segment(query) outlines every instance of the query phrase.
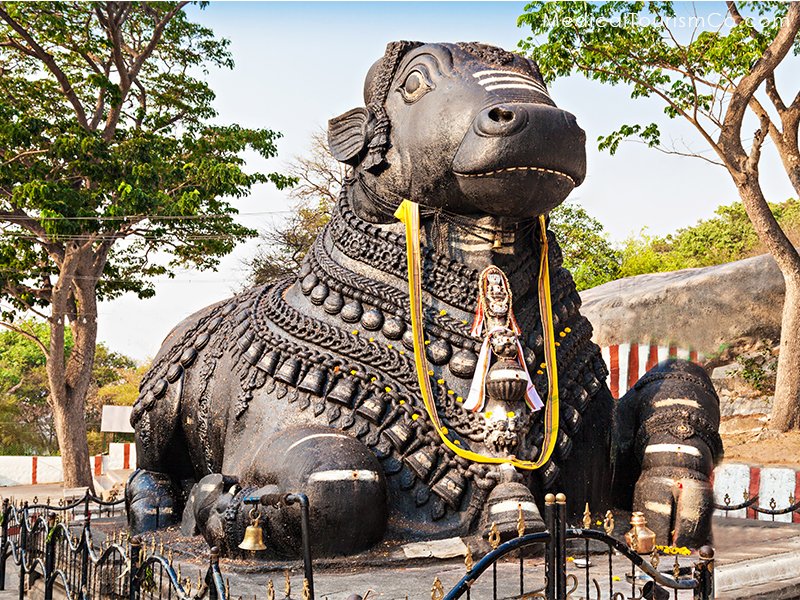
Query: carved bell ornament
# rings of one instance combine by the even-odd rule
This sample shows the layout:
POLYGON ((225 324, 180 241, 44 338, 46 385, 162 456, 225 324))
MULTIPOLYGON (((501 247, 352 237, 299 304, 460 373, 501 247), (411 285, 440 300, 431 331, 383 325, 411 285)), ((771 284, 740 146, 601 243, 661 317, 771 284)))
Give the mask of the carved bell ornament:
POLYGON ((639 554, 651 554, 656 546, 656 537, 654 532, 647 527, 647 520, 642 512, 637 511, 632 513, 630 523, 632 527, 625 535, 625 539, 627 544, 631 549, 639 554))
POLYGON ((254 508, 250 512, 250 516, 253 521, 253 523, 246 528, 244 538, 238 547, 243 550, 252 551, 261 551, 267 548, 263 541, 263 530, 260 526, 260 514, 254 508))

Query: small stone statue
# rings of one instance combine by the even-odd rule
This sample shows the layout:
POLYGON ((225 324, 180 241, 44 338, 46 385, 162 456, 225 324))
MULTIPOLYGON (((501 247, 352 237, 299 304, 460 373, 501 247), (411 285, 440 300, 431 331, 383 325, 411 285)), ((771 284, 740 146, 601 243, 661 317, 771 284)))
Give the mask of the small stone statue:
MULTIPOLYGON (((530 531, 543 527, 539 514, 546 493, 565 492, 568 512, 579 522, 586 503, 601 513, 613 507, 643 511, 659 543, 698 546, 709 540, 712 508, 711 471, 721 456, 718 399, 703 369, 682 360, 657 365, 617 403, 606 386, 607 372, 569 272, 562 267, 561 249, 541 218, 562 202, 586 176, 585 137, 574 116, 554 105, 535 63, 501 49, 476 43, 432 44, 393 42, 366 75, 365 104, 330 120, 328 135, 331 153, 351 170, 332 218, 309 252, 298 275, 246 291, 194 314, 171 331, 144 379, 130 419, 136 431, 138 465, 126 489, 131 530, 138 533, 181 518, 185 533, 201 533, 209 542, 235 552, 249 523, 247 496, 303 491, 309 496, 315 556, 359 553, 380 541, 482 535, 495 522, 499 535, 516 535, 519 521, 530 531), (422 317, 428 373, 417 373, 411 324, 405 230, 394 214, 405 198, 420 206, 422 317), (420 396, 420 377, 428 376, 438 427, 420 396), (499 464, 464 457, 487 456, 499 464)), ((260 508, 267 554, 287 555, 299 553, 299 512, 280 505, 260 508)))

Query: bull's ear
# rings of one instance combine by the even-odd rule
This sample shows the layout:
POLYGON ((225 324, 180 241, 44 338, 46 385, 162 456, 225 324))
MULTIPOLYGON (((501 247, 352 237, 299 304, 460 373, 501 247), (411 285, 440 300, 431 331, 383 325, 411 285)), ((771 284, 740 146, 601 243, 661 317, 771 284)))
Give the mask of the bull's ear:
POLYGON ((328 121, 328 142, 330 151, 336 160, 353 166, 359 163, 365 153, 372 134, 374 119, 371 112, 366 108, 356 108, 328 121))

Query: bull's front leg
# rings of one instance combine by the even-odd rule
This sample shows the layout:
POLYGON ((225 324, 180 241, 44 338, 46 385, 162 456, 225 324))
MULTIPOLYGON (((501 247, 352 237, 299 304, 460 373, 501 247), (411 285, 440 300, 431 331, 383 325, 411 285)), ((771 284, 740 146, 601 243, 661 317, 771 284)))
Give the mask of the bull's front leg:
MULTIPOLYGON (((280 499, 288 493, 301 492, 309 497, 311 529, 316 533, 311 541, 315 556, 328 556, 357 553, 382 540, 388 521, 387 490, 385 476, 378 460, 361 441, 336 430, 310 425, 302 425, 275 433, 254 453, 242 458, 235 467, 236 476, 208 475, 198 482, 190 502, 196 527, 209 543, 234 553, 242 540, 247 526, 253 523, 252 506, 244 501, 248 498, 259 498, 265 495, 280 499)), ((257 506, 266 546, 271 554, 282 556, 298 555, 300 550, 301 514, 298 506, 277 505, 257 506)))
POLYGON ((710 380, 702 368, 687 361, 670 360, 661 363, 648 372, 619 402, 617 413, 617 439, 619 448, 615 484, 619 493, 628 494, 627 503, 623 497, 619 504, 632 506, 632 510, 644 512, 649 526, 656 534, 657 543, 697 548, 711 540, 711 521, 713 510, 713 491, 710 479, 714 466, 722 457, 722 443, 718 433, 720 419, 718 399, 710 380))

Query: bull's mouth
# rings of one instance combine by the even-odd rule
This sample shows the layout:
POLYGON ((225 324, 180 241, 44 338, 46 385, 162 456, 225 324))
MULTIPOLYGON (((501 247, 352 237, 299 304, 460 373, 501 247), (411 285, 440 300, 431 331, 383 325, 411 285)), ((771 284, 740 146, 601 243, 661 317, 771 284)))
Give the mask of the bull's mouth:
POLYGON ((516 172, 534 172, 558 176, 568 180, 573 187, 577 187, 577 181, 571 176, 564 172, 548 168, 532 166, 515 166, 478 173, 467 173, 453 172, 457 177, 470 178, 479 178, 490 177, 502 174, 516 172))

